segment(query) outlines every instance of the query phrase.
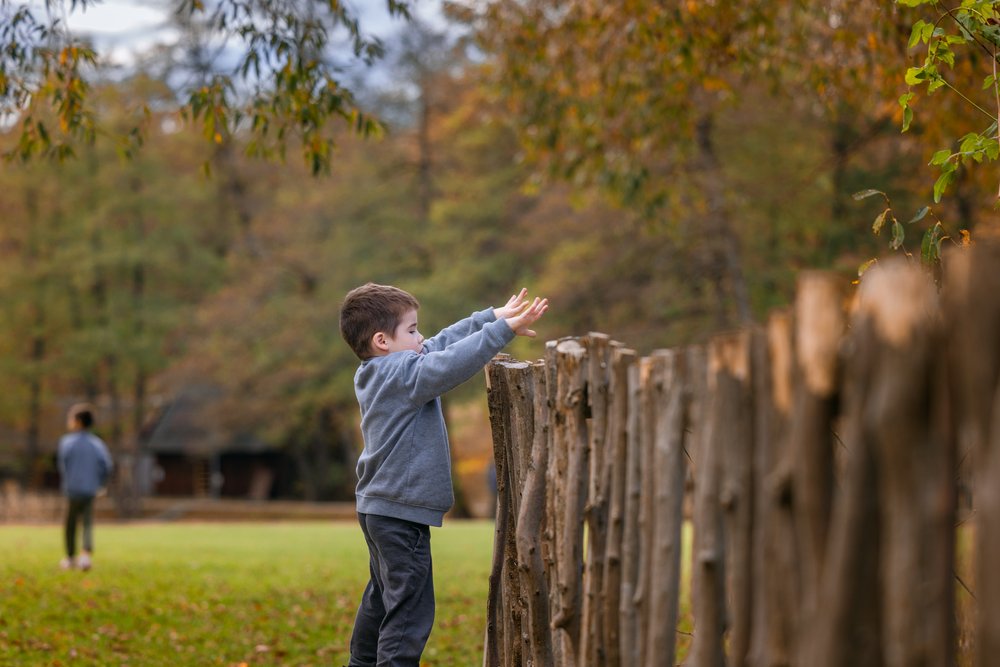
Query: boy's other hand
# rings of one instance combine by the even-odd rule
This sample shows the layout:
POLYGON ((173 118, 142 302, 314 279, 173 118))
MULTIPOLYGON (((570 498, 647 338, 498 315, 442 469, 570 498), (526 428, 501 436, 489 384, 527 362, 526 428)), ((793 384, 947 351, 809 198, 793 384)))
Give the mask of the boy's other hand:
POLYGON ((522 288, 518 294, 512 295, 508 301, 504 306, 494 309, 494 314, 496 319, 507 319, 519 313, 526 306, 527 288, 522 288))
POLYGON ((528 327, 540 318, 546 311, 548 307, 548 302, 547 298, 543 298, 535 297, 533 301, 529 303, 523 300, 526 294, 526 290, 522 290, 520 294, 512 298, 508 305, 512 302, 516 300, 520 303, 519 310, 516 314, 509 315, 505 319, 512 330, 518 335, 532 337, 537 336, 536 332, 528 327))

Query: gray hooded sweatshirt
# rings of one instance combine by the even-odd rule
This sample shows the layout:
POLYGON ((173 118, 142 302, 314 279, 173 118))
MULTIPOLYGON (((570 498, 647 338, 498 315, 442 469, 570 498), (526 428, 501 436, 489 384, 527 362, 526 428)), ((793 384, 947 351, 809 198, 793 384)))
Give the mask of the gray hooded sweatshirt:
POLYGON ((491 308, 457 322, 425 342, 422 353, 404 351, 365 360, 355 374, 355 388, 361 411, 361 424, 364 446, 357 465, 358 482, 356 492, 357 512, 392 517, 426 525, 441 526, 444 515, 454 503, 449 444, 439 396, 477 374, 515 335, 504 319, 497 320, 491 308))
POLYGON ((58 465, 61 476, 63 493, 70 497, 93 497, 106 482, 113 466, 111 457, 103 441, 98 437, 87 430, 66 434, 61 438, 58 448, 58 465))

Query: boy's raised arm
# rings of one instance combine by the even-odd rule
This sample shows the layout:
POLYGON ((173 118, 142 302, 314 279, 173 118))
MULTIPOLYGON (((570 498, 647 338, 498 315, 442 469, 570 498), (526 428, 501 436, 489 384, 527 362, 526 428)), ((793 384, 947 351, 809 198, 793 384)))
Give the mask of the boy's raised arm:
POLYGON ((424 341, 425 351, 430 352, 440 351, 453 344, 475 333, 491 322, 500 319, 505 319, 514 315, 526 306, 527 290, 523 288, 518 294, 512 295, 504 307, 484 309, 447 327, 431 338, 424 341))
POLYGON ((533 302, 524 306, 518 314, 489 323, 479 331, 439 351, 413 356, 405 384, 410 387, 411 396, 416 403, 424 403, 458 386, 482 370, 489 360, 517 335, 534 336, 535 332, 528 327, 542 316, 548 308, 548 300, 535 297, 533 302))

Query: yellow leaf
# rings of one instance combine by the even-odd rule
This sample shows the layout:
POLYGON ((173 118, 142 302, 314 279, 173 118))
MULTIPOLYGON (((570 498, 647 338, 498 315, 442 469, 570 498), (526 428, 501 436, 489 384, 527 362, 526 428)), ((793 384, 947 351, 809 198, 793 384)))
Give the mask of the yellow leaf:
POLYGON ((222 142, 222 137, 220 133, 216 132, 214 136, 214 140, 217 144, 221 144, 222 142))

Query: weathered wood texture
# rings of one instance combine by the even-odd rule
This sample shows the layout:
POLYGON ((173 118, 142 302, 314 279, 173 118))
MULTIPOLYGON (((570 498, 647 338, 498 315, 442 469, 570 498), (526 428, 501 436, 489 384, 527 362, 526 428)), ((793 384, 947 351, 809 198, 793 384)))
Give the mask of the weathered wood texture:
POLYGON ((497 527, 483 664, 570 667, 736 667, 933 667, 956 665, 955 562, 959 459, 973 457, 979 628, 973 633, 980 667, 992 665, 1000 648, 1000 540, 1000 242, 986 239, 947 258, 941 289, 912 262, 881 261, 855 289, 831 274, 803 274, 793 309, 772 313, 765 326, 714 336, 705 347, 659 351, 642 358, 600 333, 548 343, 544 360, 531 365, 500 358, 488 367, 490 409, 498 477, 497 527), (691 619, 679 618, 689 599, 691 619))

